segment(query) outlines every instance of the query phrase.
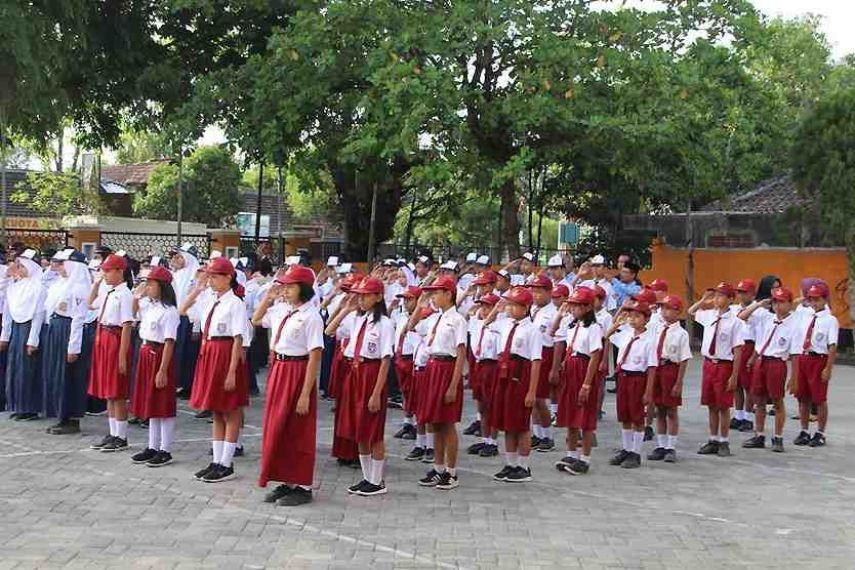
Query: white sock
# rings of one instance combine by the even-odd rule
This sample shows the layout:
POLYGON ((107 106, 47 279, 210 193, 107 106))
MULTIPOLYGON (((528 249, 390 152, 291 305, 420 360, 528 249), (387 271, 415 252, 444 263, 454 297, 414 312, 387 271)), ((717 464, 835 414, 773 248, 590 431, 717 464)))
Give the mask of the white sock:
POLYGON ((427 433, 425 434, 426 438, 426 444, 428 449, 434 449, 434 433, 427 433))
POLYGON ((243 447, 242 431, 238 434, 236 442, 236 447, 241 448, 243 447))
POLYGON ((488 445, 496 445, 496 440, 491 437, 489 437, 485 439, 485 443, 488 445))
POLYGON ((412 417, 409 417, 405 416, 404 419, 404 425, 414 425, 414 421, 412 417))
POLYGON ((415 446, 418 448, 424 448, 425 446, 425 434, 418 434, 417 432, 416 438, 416 442, 415 446))
POLYGON ((440 464, 434 463, 434 469, 437 473, 441 474, 445 472, 446 468, 445 464, 440 464))
POLYGON ((127 420, 123 421, 119 420, 116 420, 116 430, 117 432, 116 437, 127 440, 128 428, 128 424, 127 420))
POLYGON ((518 453, 514 452, 506 452, 506 462, 508 466, 512 467, 516 467, 518 464, 518 453))
POLYGON ((452 476, 456 476, 456 467, 449 467, 448 470, 449 474, 452 476))
POLYGON ((622 446, 624 450, 628 451, 632 451, 633 441, 633 431, 624 429, 621 430, 622 434, 622 446))
POLYGON ((668 435, 668 442, 666 446, 666 449, 674 450, 676 447, 678 439, 678 435, 668 435))
POLYGON ((237 444, 232 442, 225 441, 223 444, 222 458, 221 459, 220 464, 225 467, 229 467, 232 465, 232 461, 237 444))
POLYGON ((570 457, 574 459, 579 459, 580 456, 580 452, 576 450, 572 450, 574 451, 568 451, 566 456, 570 457))
POLYGON ((668 436, 665 434, 657 434, 657 447, 662 448, 666 448, 667 444, 668 436))
POLYGON ((371 479, 369 479, 369 482, 375 485, 380 485, 383 479, 384 460, 375 460, 371 459, 371 479))
POLYGON ((111 436, 117 436, 116 420, 114 418, 110 417, 108 418, 109 426, 109 431, 111 436))
POLYGON ((738 409, 735 409, 733 415, 734 419, 738 420, 742 420, 743 419, 742 414, 743 414, 742 410, 738 409))
POLYGON ((213 459, 213 463, 220 464, 223 454, 224 445, 224 441, 220 440, 212 440, 213 459))
POLYGON ((719 438, 719 442, 722 443, 728 443, 729 441, 729 437, 720 436, 719 438))
POLYGON ((633 444, 632 451, 637 454, 641 453, 643 441, 644 433, 643 431, 633 431, 633 444))
POLYGON ((550 402, 549 407, 551 414, 556 414, 558 409, 558 405, 559 404, 550 402))
POLYGON ((524 455, 520 455, 518 461, 518 465, 523 468, 527 470, 530 469, 530 456, 528 455, 522 456, 524 455))
POLYGON ((553 428, 550 426, 541 426, 542 433, 543 433, 545 438, 552 440, 553 439, 553 428))
POLYGON ((161 438, 160 445, 160 450, 168 453, 171 452, 171 448, 174 440, 176 421, 176 417, 170 417, 160 419, 161 438))
POLYGON ((546 436, 544 436, 542 426, 536 423, 535 423, 531 426, 535 436, 540 439, 542 439, 546 436))
POLYGON ((752 412, 745 412, 745 418, 753 423, 755 420, 755 414, 752 412))
POLYGON ((583 463, 588 464, 590 463, 590 456, 582 455, 580 455, 579 458, 583 463))
POLYGON ((479 412, 477 413, 476 414, 476 421, 478 421, 480 422, 482 418, 480 412, 479 412))
POLYGON ((371 474, 372 460, 370 455, 359 454, 359 459, 361 467, 364 480, 371 482, 371 474))
POLYGON ((160 422, 160 418, 149 418, 148 439, 148 448, 154 450, 158 450, 160 445, 161 437, 160 422))
POLYGON ((709 436, 709 440, 713 442, 718 442, 719 440, 719 438, 717 434, 713 434, 709 436))

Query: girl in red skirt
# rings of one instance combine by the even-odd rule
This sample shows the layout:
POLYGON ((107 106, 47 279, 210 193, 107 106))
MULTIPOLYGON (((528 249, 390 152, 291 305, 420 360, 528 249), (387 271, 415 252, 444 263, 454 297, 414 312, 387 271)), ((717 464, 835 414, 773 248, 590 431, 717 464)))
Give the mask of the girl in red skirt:
POLYGON ((206 278, 200 279, 178 312, 186 316, 198 298, 209 286, 214 294, 207 296, 206 305, 201 312, 202 334, 201 346, 194 378, 190 405, 199 410, 210 410, 213 414, 212 444, 213 460, 207 467, 194 474, 196 478, 205 482, 214 483, 232 479, 235 475, 232 463, 237 445, 242 419, 242 408, 249 403, 246 368, 243 364, 243 340, 247 327, 247 311, 244 301, 235 292, 238 287, 233 266, 225 257, 217 257, 211 261, 206 269, 206 278))
POLYGON ((128 269, 126 258, 111 254, 100 266, 102 277, 94 282, 89 298, 89 306, 99 314, 87 394, 106 401, 110 432, 101 442, 91 445, 92 449, 109 452, 127 449, 128 414, 127 401, 129 389, 131 326, 133 321, 132 296, 126 280, 128 269), (101 288, 101 280, 107 285, 101 288))
POLYGON ((312 487, 316 450, 317 398, 315 382, 320 366, 323 344, 323 321, 316 307, 310 302, 314 296, 314 276, 311 269, 293 264, 285 273, 276 277, 276 284, 267 293, 253 315, 253 324, 274 330, 271 340, 272 361, 267 383, 259 480, 259 485, 264 488, 271 479, 282 483, 265 496, 265 502, 276 503, 281 506, 298 506, 312 501, 312 487))
POLYGON ((176 305, 176 296, 171 284, 173 275, 162 266, 157 266, 147 275, 145 283, 135 292, 133 299, 133 313, 139 315, 142 345, 138 356, 134 392, 131 402, 131 412, 137 417, 149 421, 149 440, 147 448, 131 457, 134 463, 155 467, 166 465, 172 462, 171 447, 174 440, 176 413, 176 392, 175 369, 172 362, 180 319, 176 305))
POLYGON ((524 482, 531 480, 530 459, 531 444, 530 437, 530 425, 532 409, 536 401, 543 347, 541 329, 527 316, 533 300, 531 291, 517 286, 504 298, 507 302, 505 310, 509 318, 500 322, 501 330, 498 341, 501 352, 499 356, 498 375, 493 391, 492 406, 492 420, 498 430, 505 432, 506 466, 493 476, 495 481, 524 482))
POLYGON ((498 353, 498 329, 486 320, 500 299, 497 295, 489 293, 476 300, 477 312, 470 320, 472 350, 475 360, 470 382, 472 386, 473 396, 477 403, 480 416, 482 440, 468 448, 468 454, 484 457, 498 456, 497 431, 490 415, 498 353))
POLYGON ((594 310, 594 292, 589 288, 579 287, 568 299, 569 310, 574 320, 570 328, 561 327, 557 332, 553 365, 553 378, 561 371, 557 426, 568 428, 566 440, 567 455, 556 463, 556 468, 572 475, 586 474, 589 470, 591 451, 598 421, 600 383, 596 381, 603 344, 604 331, 597 322, 594 310), (580 429, 583 436, 583 450, 580 456, 577 449, 580 429))
MULTIPOLYGON (((348 489, 349 493, 365 496, 381 495, 387 492, 383 477, 385 456, 384 433, 387 394, 386 389, 393 348, 394 326, 387 314, 384 298, 384 283, 377 277, 368 277, 351 290, 357 297, 361 314, 354 323, 353 336, 345 351, 345 356, 351 359, 351 370, 349 376, 350 389, 346 398, 339 401, 342 411, 342 429, 349 439, 357 442, 363 479, 348 489)), ((356 310, 351 306, 348 310, 356 310)))

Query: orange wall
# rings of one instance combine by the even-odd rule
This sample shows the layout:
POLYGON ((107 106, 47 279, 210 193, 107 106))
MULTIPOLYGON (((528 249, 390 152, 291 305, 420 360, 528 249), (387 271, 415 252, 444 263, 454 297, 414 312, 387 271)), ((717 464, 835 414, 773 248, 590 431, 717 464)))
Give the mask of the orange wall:
MULTIPOLYGON (((842 248, 815 249, 775 248, 751 249, 698 249, 694 251, 695 273, 695 285, 692 298, 697 299, 704 290, 722 281, 728 281, 734 284, 742 278, 751 278, 758 282, 762 276, 769 274, 776 275, 799 297, 799 282, 804 277, 818 277, 824 279, 832 290, 832 308, 842 328, 852 328, 848 299, 848 270, 846 250, 842 248)), ((664 278, 669 284, 670 291, 687 298, 687 274, 688 250, 654 243, 652 247, 652 269, 641 271, 640 278, 645 284, 655 278, 664 278)))

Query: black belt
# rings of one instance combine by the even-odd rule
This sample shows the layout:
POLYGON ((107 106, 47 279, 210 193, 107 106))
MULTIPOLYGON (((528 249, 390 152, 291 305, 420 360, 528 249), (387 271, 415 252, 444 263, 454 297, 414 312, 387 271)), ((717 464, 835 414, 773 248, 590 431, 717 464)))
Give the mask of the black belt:
POLYGON ((122 328, 122 326, 114 325, 110 325, 98 324, 99 328, 100 328, 112 331, 118 330, 122 328))
POLYGON ((61 315, 54 313, 51 315, 51 319, 57 319, 72 320, 72 317, 68 316, 61 315))
POLYGON ((275 361, 307 361, 310 357, 307 355, 292 356, 280 354, 277 353, 275 356, 275 361))
POLYGON ((577 357, 582 358, 588 360, 590 360, 590 355, 582 353, 576 352, 577 353, 572 353, 571 352, 570 357, 577 357))
POLYGON ((456 356, 438 355, 431 355, 430 358, 432 360, 446 362, 448 362, 456 360, 456 356))
POLYGON ((809 351, 804 353, 803 352, 803 356, 820 357, 824 357, 828 355, 826 354, 818 353, 814 351, 809 351))
POLYGON ((785 359, 777 357, 771 356, 762 356, 761 359, 765 361, 768 360, 778 360, 784 362, 785 362, 785 359))
POLYGON ((626 376, 644 376, 648 373, 647 372, 637 371, 629 371, 621 369, 617 372, 626 376))
POLYGON ((494 359, 483 359, 479 361, 475 361, 478 363, 495 363, 498 361, 494 359))
POLYGON ((660 367, 669 366, 676 366, 679 364, 678 363, 665 359, 663 359, 659 361, 659 365, 660 367))
POLYGON ((143 344, 146 345, 158 347, 163 347, 164 343, 153 341, 147 340, 143 340, 143 344))
POLYGON ((708 361, 714 364, 725 363, 732 363, 732 360, 718 359, 706 357, 704 357, 705 361, 708 361))
POLYGON ((215 336, 208 339, 206 340, 211 341, 224 341, 228 340, 229 341, 233 341, 235 337, 229 336, 215 336))

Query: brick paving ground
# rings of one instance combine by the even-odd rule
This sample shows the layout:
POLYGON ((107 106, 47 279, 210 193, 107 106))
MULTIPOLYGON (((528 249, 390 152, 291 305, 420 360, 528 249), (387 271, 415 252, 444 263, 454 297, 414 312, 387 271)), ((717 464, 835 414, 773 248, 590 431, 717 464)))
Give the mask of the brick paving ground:
MULTIPOLYGON (((411 443, 388 438, 390 458, 386 478, 390 494, 374 498, 348 496, 345 488, 357 479, 357 471, 339 467, 328 457, 331 436, 329 403, 321 404, 320 450, 316 473, 316 502, 291 510, 262 503, 263 491, 255 486, 260 445, 261 399, 255 399, 247 418, 247 456, 237 460, 238 480, 213 486, 195 481, 190 474, 207 462, 209 424, 193 419, 185 407, 180 415, 175 464, 158 470, 132 464, 129 453, 103 454, 87 450, 88 443, 103 436, 107 424, 103 417, 86 417, 82 436, 59 437, 45 435, 46 420, 21 424, 0 418, 0 545, 0 569, 133 567, 170 568, 490 568, 680 568, 775 567, 852 568, 855 557, 855 500, 855 409, 855 368, 838 367, 833 378, 829 445, 821 449, 796 448, 790 443, 797 430, 791 420, 786 429, 787 454, 739 448, 745 434, 733 436, 733 458, 695 456, 694 451, 705 436, 706 415, 698 405, 699 363, 695 361, 688 376, 679 464, 644 464, 640 470, 628 471, 606 465, 619 437, 612 396, 606 399, 607 418, 601 425, 591 475, 573 478, 553 470, 559 451, 533 456, 534 482, 515 486, 491 481, 490 475, 500 467, 500 460, 462 456, 459 469, 461 487, 449 493, 417 486, 426 466, 402 461, 411 443)), ((146 431, 132 426, 130 438, 135 449, 145 445, 146 431)), ((401 412, 391 411, 387 433, 397 428, 401 412)), ((474 440, 463 436, 461 448, 474 440)))

